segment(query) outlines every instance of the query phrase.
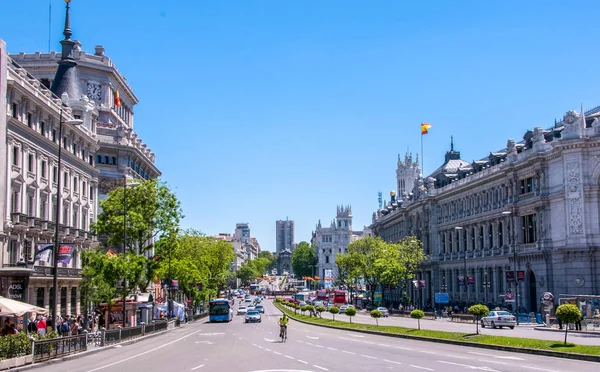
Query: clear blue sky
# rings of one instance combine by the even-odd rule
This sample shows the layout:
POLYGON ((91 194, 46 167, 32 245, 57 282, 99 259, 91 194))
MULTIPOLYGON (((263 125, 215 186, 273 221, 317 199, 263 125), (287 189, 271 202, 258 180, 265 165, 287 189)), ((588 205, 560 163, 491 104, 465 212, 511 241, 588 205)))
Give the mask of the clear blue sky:
MULTIPOLYGON (((296 221, 296 241, 308 240, 317 220, 330 221, 335 215, 337 204, 352 204, 355 230, 370 222, 377 205, 377 191, 387 194, 394 188, 397 153, 419 152, 421 120, 434 125, 425 139, 425 174, 440 166, 452 134, 464 160, 478 159, 505 146, 507 139, 521 139, 526 130, 536 126, 549 127, 569 109, 590 108, 600 104, 597 81, 600 52, 598 48, 600 1, 503 0, 499 1, 250 1, 108 1, 72 0, 72 37, 81 41, 85 52, 93 53, 93 46, 101 44, 126 78, 142 102, 135 108, 135 129, 157 155, 157 165, 182 202, 186 217, 183 224, 210 234, 233 231, 236 222, 247 222, 264 249, 275 250, 275 220, 289 218, 296 221)), ((48 0, 29 0, 26 5, 21 1, 3 1, 0 34, 11 53, 48 51, 48 0)), ((64 18, 64 1, 53 0, 51 48, 58 51, 64 18)))

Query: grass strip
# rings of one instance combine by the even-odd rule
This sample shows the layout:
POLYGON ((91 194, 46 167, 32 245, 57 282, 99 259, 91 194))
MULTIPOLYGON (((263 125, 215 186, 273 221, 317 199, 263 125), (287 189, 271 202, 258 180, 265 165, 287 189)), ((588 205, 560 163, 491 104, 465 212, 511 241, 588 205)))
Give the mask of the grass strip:
MULTIPOLYGON (((415 336, 440 340, 468 342, 476 344, 481 344, 513 347, 518 348, 542 350, 567 353, 600 356, 600 346, 595 346, 581 345, 569 343, 565 344, 557 341, 501 336, 480 335, 455 332, 448 332, 432 330, 421 330, 396 326, 378 326, 374 324, 350 323, 327 319, 311 317, 297 313, 289 309, 278 303, 274 303, 280 310, 295 318, 311 323, 332 326, 347 329, 365 330, 398 335, 415 336)), ((343 317, 347 315, 338 313, 337 317, 343 317)))

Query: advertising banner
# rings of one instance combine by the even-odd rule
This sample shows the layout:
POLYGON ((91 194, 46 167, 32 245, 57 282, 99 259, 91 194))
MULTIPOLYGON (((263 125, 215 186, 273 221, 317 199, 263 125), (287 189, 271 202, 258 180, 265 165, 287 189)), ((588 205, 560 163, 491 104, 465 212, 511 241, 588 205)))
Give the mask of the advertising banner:
POLYGON ((28 284, 29 278, 27 277, 0 277, 0 295, 9 299, 20 301, 25 301, 26 297, 25 296, 28 284))
POLYGON ((331 280, 333 275, 333 271, 330 269, 326 269, 325 272, 325 288, 331 288, 333 285, 333 281, 331 280))
POLYGON ((43 262, 49 263, 53 247, 53 243, 38 243, 36 245, 35 258, 33 259, 43 262))
POLYGON ((74 250, 75 250, 75 244, 60 243, 59 246, 57 263, 62 263, 69 264, 72 258, 74 250))

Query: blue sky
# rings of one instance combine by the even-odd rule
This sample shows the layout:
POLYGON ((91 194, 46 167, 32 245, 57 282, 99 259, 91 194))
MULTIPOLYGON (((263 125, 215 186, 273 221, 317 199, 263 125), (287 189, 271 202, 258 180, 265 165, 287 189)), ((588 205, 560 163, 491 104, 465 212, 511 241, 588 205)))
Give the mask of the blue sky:
MULTIPOLYGON (((425 174, 441 165, 452 134, 463 159, 470 161, 504 147, 508 138, 520 140, 527 129, 537 126, 549 127, 569 109, 590 108, 600 104, 596 78, 600 51, 597 47, 599 1, 411 1, 207 1, 71 1, 73 38, 82 41, 84 51, 92 54, 94 45, 103 45, 121 73, 125 75, 141 102, 135 109, 135 129, 157 155, 157 165, 182 202, 186 217, 182 225, 211 234, 233 231, 236 222, 249 222, 263 249, 275 250, 275 220, 289 218, 296 221, 296 241, 308 240, 317 220, 331 221, 339 204, 352 204, 355 230, 371 222, 371 213, 377 209, 377 192, 394 190, 397 153, 420 152, 420 121, 434 125, 424 140, 425 174)), ((3 1, 0 34, 10 53, 48 51, 48 0, 28 0, 26 16, 21 1, 3 1)), ((64 17, 64 1, 52 0, 51 50, 59 50, 64 17)))

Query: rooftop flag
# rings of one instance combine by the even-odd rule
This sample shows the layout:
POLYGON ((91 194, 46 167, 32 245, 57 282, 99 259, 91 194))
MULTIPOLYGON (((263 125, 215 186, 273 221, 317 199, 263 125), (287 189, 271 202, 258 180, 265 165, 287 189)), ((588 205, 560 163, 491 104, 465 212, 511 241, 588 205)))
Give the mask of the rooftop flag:
POLYGON ((421 134, 423 135, 428 134, 428 130, 433 126, 427 123, 421 123, 421 134))
POLYGON ((114 105, 117 107, 121 107, 121 101, 120 97, 119 92, 118 90, 115 90, 114 97, 114 105))

